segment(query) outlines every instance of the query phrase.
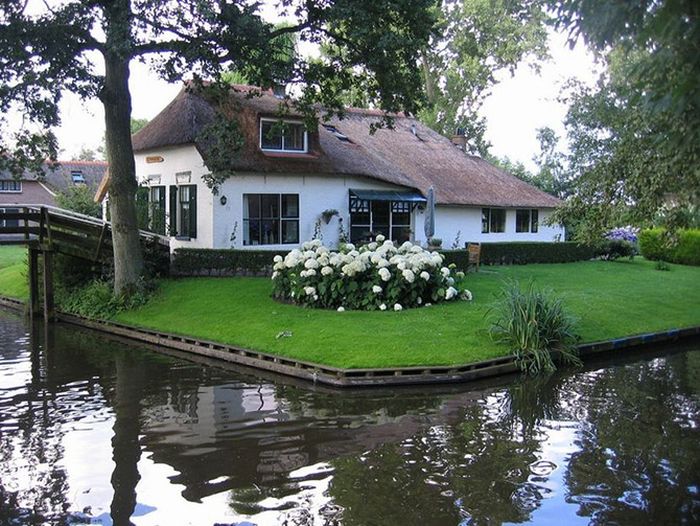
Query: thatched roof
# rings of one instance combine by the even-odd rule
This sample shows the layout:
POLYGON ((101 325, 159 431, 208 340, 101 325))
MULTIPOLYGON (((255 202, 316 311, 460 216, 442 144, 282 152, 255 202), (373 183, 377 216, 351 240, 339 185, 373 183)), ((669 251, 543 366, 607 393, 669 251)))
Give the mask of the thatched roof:
MULTIPOLYGON (((107 170, 107 163, 102 161, 78 161, 70 160, 68 161, 58 161, 54 163, 45 162, 43 168, 43 174, 40 178, 34 173, 25 170, 20 179, 27 180, 39 180, 54 192, 62 192, 75 185, 72 176, 72 172, 80 172, 84 180, 84 184, 92 189, 96 189, 107 170)), ((8 172, 0 172, 0 179, 12 179, 13 175, 8 172)))
MULTIPOLYGON (((395 129, 381 129, 370 135, 370 125, 379 121, 381 113, 374 110, 349 109, 344 120, 334 119, 327 123, 350 141, 341 140, 333 130, 322 125, 309 133, 309 150, 307 154, 274 154, 261 151, 259 147, 259 118, 276 117, 281 101, 268 91, 261 91, 261 95, 249 99, 243 93, 254 88, 237 86, 238 91, 232 91, 226 112, 238 120, 245 139, 245 145, 232 161, 231 170, 274 173, 324 174, 329 177, 351 175, 363 176, 386 182, 417 189, 425 195, 430 186, 434 187, 438 205, 478 205, 512 207, 557 207, 560 201, 477 157, 465 154, 448 139, 438 134, 415 119, 401 115, 395 116, 395 129)), ((200 133, 214 119, 217 110, 194 90, 185 87, 163 111, 133 137, 134 151, 142 152, 183 144, 194 144, 207 162, 207 145, 200 140, 200 133)))

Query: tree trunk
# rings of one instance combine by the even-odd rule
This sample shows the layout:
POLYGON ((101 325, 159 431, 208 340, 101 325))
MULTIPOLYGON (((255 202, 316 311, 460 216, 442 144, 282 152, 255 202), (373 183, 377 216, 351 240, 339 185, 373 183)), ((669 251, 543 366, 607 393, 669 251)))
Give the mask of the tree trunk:
POLYGON ((109 199, 112 227, 112 235, 114 254, 114 288, 115 294, 127 293, 142 275, 144 266, 136 215, 135 198, 137 187, 134 158, 130 132, 131 100, 128 83, 132 44, 130 21, 131 9, 130 0, 117 0, 106 3, 105 12, 107 40, 104 53, 105 65, 105 83, 100 97, 104 105, 106 130, 106 148, 110 174, 109 199))

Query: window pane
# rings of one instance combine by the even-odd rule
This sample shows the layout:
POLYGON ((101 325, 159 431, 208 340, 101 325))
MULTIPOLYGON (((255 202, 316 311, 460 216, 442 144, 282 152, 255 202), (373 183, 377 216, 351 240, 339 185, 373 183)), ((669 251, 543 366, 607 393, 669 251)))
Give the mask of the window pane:
POLYGON ((260 200, 260 194, 244 194, 243 199, 243 215, 244 219, 257 219, 261 217, 260 200))
POLYGON ((261 223, 261 244, 279 244, 279 238, 280 224, 279 220, 263 220, 261 223))
POLYGON ((244 220, 243 237, 243 245, 260 245, 260 220, 244 220))
POLYGON ((282 223, 282 243, 299 243, 299 220, 283 220, 282 223))
POLYGON ((530 226, 530 210, 522 210, 518 209, 520 210, 516 210, 516 232, 520 233, 525 232, 529 232, 530 226))
POLYGON ((369 226, 352 226, 350 230, 351 243, 360 243, 368 241, 371 241, 371 234, 369 226))
POLYGON ((490 225, 490 231, 493 233, 500 233, 505 232, 505 209, 490 209, 490 214, 491 218, 490 225))
POLYGON ((287 218, 299 218, 299 210, 298 208, 299 198, 298 194, 282 194, 282 217, 287 218))
POLYGON ((292 151, 304 151, 304 128, 303 124, 291 123, 285 123, 284 144, 284 149, 292 151))
POLYGON ((537 209, 533 209, 532 211, 531 209, 531 232, 536 233, 538 232, 538 211, 537 209))
POLYGON ((402 243, 410 240, 410 228, 405 226, 392 226, 392 234, 391 239, 398 243, 402 243))
POLYGON ((487 233, 489 232, 489 228, 490 218, 489 220, 490 213, 490 209, 486 208, 482 208, 482 233, 487 233))
POLYGON ((282 150, 282 134, 281 125, 272 121, 261 121, 261 148, 267 149, 282 150))
POLYGON ((279 194, 261 194, 261 214, 262 218, 275 219, 279 218, 279 202, 280 198, 279 194))
POLYGON ((371 201, 372 215, 372 231, 379 233, 382 228, 386 231, 380 232, 386 236, 390 233, 388 231, 390 214, 390 201, 371 201))

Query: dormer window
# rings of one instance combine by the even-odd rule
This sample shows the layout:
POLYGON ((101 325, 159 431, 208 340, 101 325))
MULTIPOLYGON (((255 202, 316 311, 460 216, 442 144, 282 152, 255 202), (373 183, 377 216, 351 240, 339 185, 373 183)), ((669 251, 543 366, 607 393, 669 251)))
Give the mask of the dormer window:
POLYGON ((271 119, 261 119, 260 124, 260 147, 262 151, 279 152, 306 153, 308 150, 308 140, 307 133, 302 122, 298 121, 283 121, 271 119))
POLYGON ((71 177, 73 184, 84 184, 86 183, 85 179, 81 170, 72 170, 71 173, 71 177))

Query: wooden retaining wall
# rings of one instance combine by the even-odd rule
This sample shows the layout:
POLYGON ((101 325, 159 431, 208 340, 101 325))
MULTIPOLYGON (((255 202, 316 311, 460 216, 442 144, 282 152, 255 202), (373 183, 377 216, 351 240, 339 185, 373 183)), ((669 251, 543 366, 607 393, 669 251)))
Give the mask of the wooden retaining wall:
MULTIPOLYGON (((112 322, 99 321, 59 312, 57 317, 59 321, 99 331, 108 334, 165 348, 224 361, 260 370, 268 371, 334 387, 368 387, 454 383, 472 381, 488 377, 520 372, 512 355, 463 365, 383 368, 346 369, 302 361, 212 341, 153 330, 112 322)), ((681 329, 676 329, 597 342, 583 344, 578 347, 582 359, 605 352, 700 336, 700 326, 681 329)), ((25 310, 24 302, 0 296, 0 305, 15 309, 25 310)))

